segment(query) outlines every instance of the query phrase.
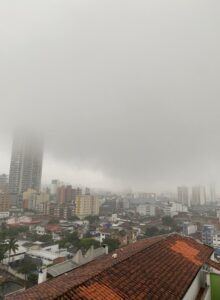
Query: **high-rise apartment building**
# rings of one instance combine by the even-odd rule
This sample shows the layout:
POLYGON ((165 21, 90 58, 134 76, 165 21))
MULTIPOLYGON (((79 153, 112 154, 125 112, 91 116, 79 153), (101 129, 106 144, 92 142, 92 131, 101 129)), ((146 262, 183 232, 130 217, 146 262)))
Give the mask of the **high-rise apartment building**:
POLYGON ((66 199, 65 194, 66 194, 65 191, 65 186, 63 185, 57 188, 56 198, 56 200, 59 204, 63 204, 66 202, 65 199, 66 201, 65 197, 66 199))
POLYGON ((59 204, 64 204, 71 203, 73 202, 74 194, 74 190, 71 185, 63 185, 57 188, 56 199, 59 204))
POLYGON ((10 203, 9 196, 7 193, 4 193, 0 192, 0 212, 8 212, 10 207, 10 203))
POLYGON ((76 197, 76 201, 75 205, 76 205, 75 209, 75 213, 79 218, 83 218, 90 215, 99 215, 99 202, 98 198, 92 195, 77 195, 76 197))
POLYGON ((210 183, 210 191, 209 202, 211 203, 216 202, 216 198, 215 185, 213 182, 211 185, 210 183))
POLYGON ((0 177, 0 191, 5 192, 7 191, 8 187, 8 175, 4 174, 1 174, 0 177))
POLYGON ((155 206, 150 204, 140 204, 139 206, 138 204, 136 211, 142 216, 155 216, 155 206))
POLYGON ((195 186, 193 187, 192 188, 192 194, 191 205, 193 206, 202 205, 206 204, 206 191, 204 186, 195 186))
POLYGON ((186 206, 190 206, 189 197, 189 192, 187 187, 185 186, 180 186, 182 187, 178 187, 178 192, 177 190, 178 194, 178 203, 182 203, 181 204, 186 206))
POLYGON ((12 194, 21 194, 30 188, 34 189, 38 192, 40 191, 41 181, 42 168, 43 150, 43 144, 42 139, 37 136, 33 134, 21 133, 17 133, 14 138, 12 149, 11 162, 10 168, 9 183, 9 192, 12 194))
POLYGON ((214 225, 210 224, 204 224, 202 230, 202 242, 207 245, 212 246, 213 244, 213 238, 216 230, 215 229, 214 225))
POLYGON ((55 179, 53 180, 52 180, 50 188, 50 191, 52 195, 56 195, 57 191, 57 189, 61 186, 61 182, 59 180, 55 179))
POLYGON ((33 189, 29 188, 28 190, 23 193, 23 207, 24 209, 28 209, 35 210, 36 209, 37 197, 37 192, 33 189))

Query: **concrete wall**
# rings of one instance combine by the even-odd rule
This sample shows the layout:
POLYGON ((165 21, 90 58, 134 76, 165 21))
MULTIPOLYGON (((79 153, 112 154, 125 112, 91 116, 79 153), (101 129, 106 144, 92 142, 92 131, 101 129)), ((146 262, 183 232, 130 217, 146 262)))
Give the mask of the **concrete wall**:
POLYGON ((101 255, 109 253, 108 252, 108 248, 106 245, 106 248, 102 247, 95 249, 94 248, 92 245, 88 250, 85 255, 83 255, 81 250, 78 250, 76 254, 75 255, 72 260, 77 264, 80 265, 84 264, 91 261, 97 257, 101 255))
POLYGON ((7 271, 11 274, 20 279, 24 280, 26 279, 25 274, 19 273, 17 272, 13 269, 12 268, 5 265, 2 265, 1 263, 0 268, 1 269, 7 271))
POLYGON ((16 254, 12 253, 10 257, 11 258, 5 257, 2 262, 4 263, 2 264, 8 264, 9 261, 10 263, 16 261, 24 259, 24 253, 16 254))
POLYGON ((192 300, 196 299, 196 296, 198 295, 201 285, 202 287, 203 281, 203 277, 204 279, 203 272, 200 270, 197 275, 187 292, 183 298, 183 300, 192 300))
POLYGON ((211 300, 211 288, 209 287, 208 286, 204 293, 203 298, 202 296, 201 300, 211 300))

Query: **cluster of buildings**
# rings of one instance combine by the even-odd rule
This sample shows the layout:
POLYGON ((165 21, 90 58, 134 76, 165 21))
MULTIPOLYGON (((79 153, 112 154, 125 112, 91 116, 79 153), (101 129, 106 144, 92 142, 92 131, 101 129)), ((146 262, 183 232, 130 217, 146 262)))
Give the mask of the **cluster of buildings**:
POLYGON ((44 191, 41 190, 41 181, 43 154, 43 142, 40 136, 27 133, 22 133, 18 132, 15 137, 13 142, 9 178, 6 174, 0 175, 0 218, 5 218, 9 216, 10 212, 14 212, 16 208, 22 211, 33 211, 38 214, 47 215, 55 218, 66 219, 75 215, 80 218, 83 218, 89 215, 99 215, 99 200, 95 195, 91 195, 89 189, 86 188, 84 194, 80 188, 74 188, 70 185, 63 184, 58 180, 53 180, 50 186, 44 191))
POLYGON ((70 185, 67 186, 63 185, 58 187, 56 193, 52 195, 49 190, 49 189, 45 192, 37 193, 34 189, 29 189, 23 193, 23 202, 22 200, 24 210, 32 210, 39 214, 45 215, 56 218, 61 219, 68 219, 72 217, 72 216, 76 216, 80 219, 90 215, 99 215, 99 200, 97 196, 90 194, 90 190, 86 188, 85 193, 79 188, 75 189, 70 185))
POLYGON ((88 296, 78 291, 74 279, 81 275, 82 280, 78 284, 91 295, 95 289, 104 295, 110 295, 114 298, 123 295, 122 299, 160 299, 165 294, 172 299, 197 299, 201 293, 203 299, 208 300, 215 291, 211 278, 218 275, 220 271, 218 262, 220 258, 220 209, 217 202, 214 185, 211 184, 209 194, 203 186, 195 186, 190 189, 185 186, 178 187, 176 196, 160 195, 153 193, 138 193, 126 192, 122 193, 98 192, 93 192, 86 188, 77 187, 63 183, 57 179, 52 180, 51 184, 42 189, 41 180, 43 153, 43 140, 37 136, 18 133, 15 138, 13 144, 9 177, 5 174, 0 175, 0 218, 9 228, 22 226, 28 227, 29 231, 22 234, 23 239, 18 240, 18 250, 4 259, 3 264, 13 264, 28 257, 34 260, 40 261, 40 269, 38 279, 39 287, 20 295, 22 299, 37 299, 38 295, 44 295, 44 287, 49 290, 52 285, 55 297, 68 299, 70 291, 80 299, 88 296), (95 249, 91 247, 85 254, 80 249, 75 253, 71 245, 63 248, 58 246, 59 242, 65 241, 66 233, 76 233, 79 240, 89 237, 101 246, 95 249), (107 292, 103 290, 102 282, 98 282, 101 274, 106 271, 106 279, 112 271, 118 275, 111 279, 112 284, 107 292), (107 240, 111 240, 124 250, 116 250, 114 254, 108 255, 107 240), (173 283, 166 285, 167 278, 172 278, 173 271, 179 279, 178 288, 174 288, 173 283), (34 233, 39 240, 51 236, 51 242, 49 246, 37 240, 32 241, 30 237, 34 233), (67 290, 58 288, 63 277, 71 278, 67 290), (141 277, 148 269, 155 277, 155 281, 141 277), (185 264, 189 271, 187 278, 184 277, 180 267, 185 264), (158 265, 155 267, 155 260, 160 260, 159 265, 169 272, 160 277, 162 272, 158 265), (137 241, 147 236, 147 232, 152 235, 161 235, 147 240, 137 241), (114 282, 117 278, 124 282, 116 288, 114 282), (136 284, 132 289, 124 290, 124 286, 130 286, 132 282, 136 284), (169 235, 172 230, 181 233, 169 235), (95 272, 90 272, 90 264, 95 272), (97 216, 97 218, 86 218, 89 216, 97 216), (165 250, 164 255, 157 252, 165 250), (116 264, 118 257, 120 264, 116 264), (56 279, 47 281, 51 277, 56 279), (174 260, 169 261, 172 255, 174 260), (83 281, 89 280, 89 284, 83 281))
POLYGON ((88 188, 84 194, 81 189, 74 189, 70 186, 67 187, 69 194, 65 194, 66 190, 66 186, 62 185, 57 191, 56 195, 52 195, 49 190, 42 192, 38 192, 34 189, 28 188, 20 197, 19 205, 15 206, 12 200, 10 193, 6 192, 0 192, 0 219, 8 218, 11 213, 13 214, 18 208, 19 213, 27 211, 31 211, 37 214, 48 216, 55 218, 62 219, 67 219, 73 216, 77 216, 79 218, 84 218, 90 215, 99 215, 99 209, 100 205, 99 198, 95 195, 90 194, 88 188))
POLYGON ((215 185, 211 184, 209 187, 209 193, 207 193, 206 188, 205 186, 193 186, 191 190, 187 186, 182 186, 178 187, 177 194, 177 201, 182 204, 186 206, 197 206, 204 205, 212 203, 215 203, 217 200, 215 189, 215 185))

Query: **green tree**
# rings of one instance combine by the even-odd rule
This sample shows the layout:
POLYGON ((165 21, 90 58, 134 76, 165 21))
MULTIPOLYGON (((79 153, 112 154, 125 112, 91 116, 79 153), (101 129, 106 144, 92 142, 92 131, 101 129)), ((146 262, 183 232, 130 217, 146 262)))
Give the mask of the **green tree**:
POLYGON ((27 275, 27 277, 28 281, 29 281, 34 284, 37 284, 38 280, 38 275, 35 273, 31 273, 27 275))
POLYGON ((1 241, 5 241, 5 240, 7 236, 6 232, 7 234, 7 230, 6 223, 3 222, 1 225, 0 235, 0 239, 1 241))
POLYGON ((17 270, 18 272, 19 273, 24 274, 27 281, 27 277, 33 272, 37 270, 37 265, 29 259, 30 260, 23 260, 21 264, 20 265, 17 270))
POLYGON ((1 244, 0 242, 0 262, 2 262, 5 257, 5 255, 7 251, 7 245, 6 244, 2 242, 1 244))
POLYGON ((68 221, 76 221, 80 220, 79 217, 78 217, 75 215, 74 215, 70 217, 69 216, 68 221))
POLYGON ((19 233, 21 233, 29 231, 29 230, 28 226, 20 226, 16 228, 11 227, 13 228, 10 228, 6 231, 7 237, 15 237, 19 235, 19 233))
POLYGON ((54 218, 52 219, 50 219, 48 223, 49 224, 59 224, 59 220, 54 218))
POLYGON ((94 248, 96 248, 100 247, 100 243, 94 239, 90 238, 84 238, 82 239, 81 239, 79 244, 79 248, 86 251, 87 251, 93 244, 94 248))
POLYGON ((160 234, 160 233, 159 229, 155 226, 154 226, 147 228, 145 232, 145 235, 149 237, 155 236, 160 234))
POLYGON ((35 232, 33 233, 29 233, 28 236, 30 240, 34 242, 38 240, 39 235, 35 232))
POLYGON ((119 240, 115 239, 107 238, 108 239, 104 239, 102 244, 104 244, 108 245, 108 249, 110 253, 111 252, 119 248, 120 244, 119 240))
POLYGON ((19 246, 18 246, 16 238, 12 237, 8 240, 8 242, 6 248, 8 252, 8 265, 10 261, 10 257, 12 252, 15 253, 16 253, 17 249, 18 251, 19 246))
POLYGON ((99 217, 98 216, 94 216, 90 215, 90 216, 85 217, 85 221, 86 220, 90 222, 90 224, 95 224, 99 221, 99 217))
POLYGON ((66 236, 66 241, 72 245, 76 247, 78 247, 80 240, 78 236, 78 233, 76 232, 71 232, 73 233, 68 233, 66 236))
POLYGON ((1 231, 6 231, 7 230, 7 226, 5 222, 2 222, 1 227, 1 231))
POLYGON ((48 244, 54 243, 53 242, 52 235, 50 234, 46 234, 42 235, 38 235, 38 241, 48 244))
POLYGON ((88 230, 84 235, 83 237, 86 238, 91 238, 92 236, 90 232, 90 230, 88 230))
POLYGON ((77 232, 74 232, 70 233, 66 233, 64 238, 63 239, 59 241, 59 244, 61 248, 73 246, 78 249, 79 248, 80 238, 79 240, 77 232))
POLYGON ((166 226, 172 227, 174 224, 175 223, 173 218, 169 216, 164 216, 162 219, 162 224, 166 226))

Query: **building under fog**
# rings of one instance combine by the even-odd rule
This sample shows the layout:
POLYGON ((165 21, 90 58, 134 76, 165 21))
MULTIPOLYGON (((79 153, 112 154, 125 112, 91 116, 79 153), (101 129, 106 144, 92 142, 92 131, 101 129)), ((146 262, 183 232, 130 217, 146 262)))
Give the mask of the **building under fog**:
POLYGON ((189 194, 188 187, 184 186, 180 186, 182 187, 178 187, 178 202, 182 204, 182 205, 189 206, 190 206, 189 198, 189 194))
POLYGON ((206 191, 204 186, 195 186, 193 187, 192 188, 192 197, 191 202, 192 206, 205 205, 206 203, 206 191))
POLYGON ((5 174, 1 174, 0 177, 0 191, 5 192, 7 191, 8 187, 8 176, 5 174))
POLYGON ((211 184, 210 185, 210 195, 209 202, 214 203, 212 202, 216 202, 216 197, 215 184, 213 183, 211 184))
POLYGON ((41 184, 42 165, 43 153, 43 142, 41 138, 33 134, 29 133, 22 133, 20 132, 15 135, 13 142, 10 168, 9 183, 9 192, 12 194, 21 194, 29 188, 31 188, 39 192, 41 184))

